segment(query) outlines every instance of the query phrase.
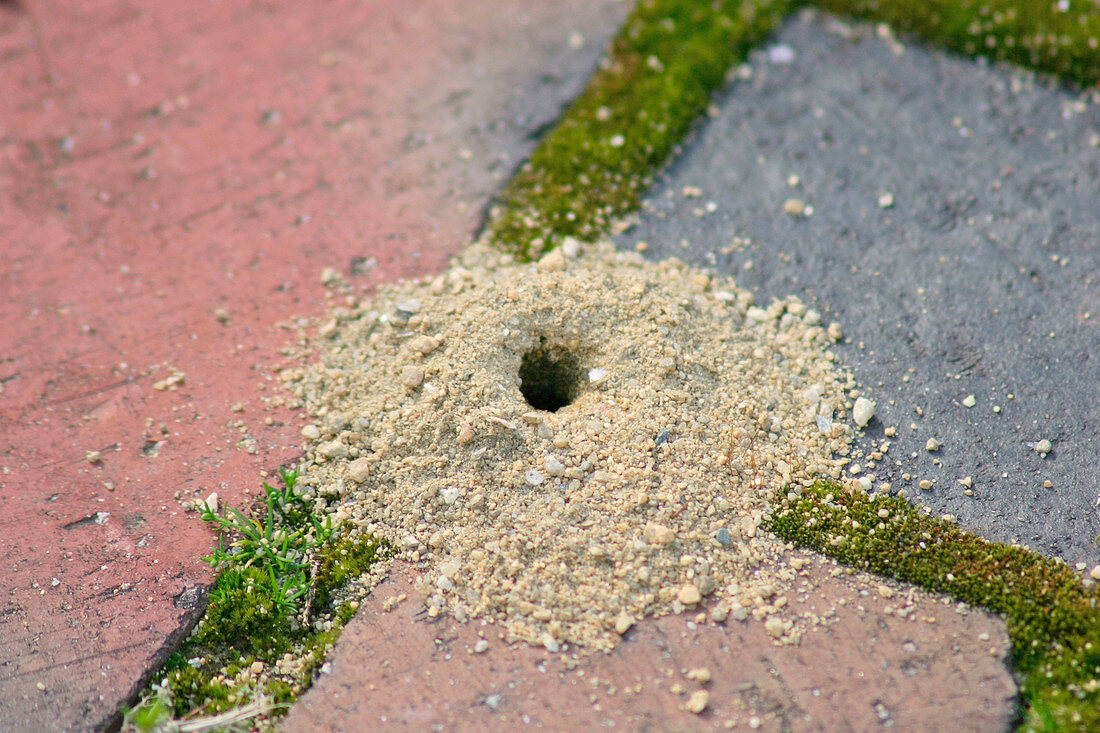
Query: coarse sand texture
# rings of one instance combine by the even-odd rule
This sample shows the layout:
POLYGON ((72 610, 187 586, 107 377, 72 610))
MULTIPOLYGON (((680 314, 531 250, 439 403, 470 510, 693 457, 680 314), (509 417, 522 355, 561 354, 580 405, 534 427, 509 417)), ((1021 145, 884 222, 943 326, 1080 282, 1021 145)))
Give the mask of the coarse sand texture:
POLYGON ((853 429, 845 420, 857 395, 827 349, 838 329, 822 327, 819 314, 792 299, 754 307, 751 293, 674 260, 654 264, 604 245, 581 245, 571 240, 536 264, 521 265, 486 247, 474 246, 448 271, 430 282, 392 285, 372 301, 339 311, 317 339, 318 363, 283 375, 314 420, 302 430, 310 444, 302 479, 321 507, 357 531, 383 537, 423 572, 422 590, 428 616, 484 617, 502 625, 508 636, 556 650, 567 644, 607 650, 640 618, 689 609, 713 594, 712 616, 762 619, 776 638, 796 638, 799 622, 783 619, 784 589, 794 574, 784 559, 784 544, 758 528, 772 501, 821 476, 840 477, 853 429))

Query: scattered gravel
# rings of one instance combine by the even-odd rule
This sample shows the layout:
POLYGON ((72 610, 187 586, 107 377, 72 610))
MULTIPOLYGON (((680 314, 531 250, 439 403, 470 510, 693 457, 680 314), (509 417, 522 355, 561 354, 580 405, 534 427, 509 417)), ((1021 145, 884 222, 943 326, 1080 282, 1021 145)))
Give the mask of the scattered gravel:
MULTIPOLYGON (((587 245, 579 260, 557 251, 536 265, 516 265, 509 257, 475 245, 448 271, 430 282, 389 285, 373 300, 335 311, 335 324, 312 346, 322 354, 314 366, 281 374, 314 421, 301 432, 310 444, 300 484, 312 488, 318 507, 358 531, 384 537, 424 575, 420 589, 430 617, 447 611, 460 619, 482 617, 503 625, 508 640, 521 639, 556 652, 566 644, 608 650, 642 617, 682 611, 711 597, 719 600, 711 617, 766 620, 768 632, 780 640, 793 625, 779 617, 783 590, 796 574, 785 561, 785 546, 759 529, 771 502, 822 475, 840 479, 854 429, 848 423, 852 383, 835 365, 819 315, 794 298, 755 306, 750 292, 674 260, 654 264, 604 245, 587 245)), ((688 709, 706 707, 706 697, 696 692, 688 709)), ((864 399, 858 416, 870 419, 864 399)))

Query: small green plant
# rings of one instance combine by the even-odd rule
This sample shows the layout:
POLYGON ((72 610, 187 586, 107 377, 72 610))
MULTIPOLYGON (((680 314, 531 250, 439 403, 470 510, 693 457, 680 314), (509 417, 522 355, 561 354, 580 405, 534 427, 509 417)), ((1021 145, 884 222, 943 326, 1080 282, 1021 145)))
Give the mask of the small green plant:
POLYGON ((258 719, 269 721, 310 685, 313 673, 359 604, 351 600, 335 605, 341 591, 389 549, 376 539, 343 534, 328 515, 315 511, 307 494, 298 490, 296 471, 280 471, 281 487, 264 483, 260 505, 248 513, 229 506, 218 507, 216 496, 199 505, 201 518, 218 529, 218 545, 206 560, 219 573, 209 593, 206 611, 187 641, 171 655, 149 689, 132 709, 124 711, 123 730, 160 731, 234 730, 254 728, 258 719), (288 654, 296 660, 292 666, 279 670, 279 663, 288 654))
POLYGON ((219 545, 211 556, 204 558, 215 570, 231 567, 240 577, 247 589, 254 589, 271 600, 273 614, 280 616, 292 616, 300 613, 310 587, 310 556, 333 535, 334 527, 328 514, 319 520, 301 493, 296 491, 297 473, 280 470, 282 489, 263 482, 266 510, 258 517, 249 517, 236 508, 225 506, 220 516, 215 507, 204 504, 201 513, 202 520, 219 526, 219 545), (227 552, 225 547, 226 535, 237 537, 227 552))

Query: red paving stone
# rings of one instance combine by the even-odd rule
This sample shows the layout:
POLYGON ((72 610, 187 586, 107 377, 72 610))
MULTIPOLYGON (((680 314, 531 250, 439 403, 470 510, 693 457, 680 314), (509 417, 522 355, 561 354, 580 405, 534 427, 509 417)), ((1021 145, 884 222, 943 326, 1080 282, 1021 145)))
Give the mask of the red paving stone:
POLYGON ((567 35, 574 30, 605 38, 623 12, 622 4, 520 0, 290 3, 99 0, 79 3, 30 0, 0 4, 0 509, 0 543, 5 581, 0 607, 0 729, 12 730, 86 729, 103 726, 193 618, 194 591, 211 579, 200 559, 213 536, 178 507, 174 494, 216 491, 235 504, 257 490, 260 475, 299 455, 294 414, 264 409, 265 377, 278 368, 286 334, 275 325, 297 315, 319 315, 327 295, 317 276, 323 267, 337 267, 356 290, 437 270, 472 234, 487 198, 532 143, 526 137, 584 82, 567 35), (176 370, 185 378, 169 390, 153 387, 176 370))
POLYGON ((324 675, 295 705, 281 729, 287 733, 383 730, 389 731, 584 730, 604 729, 634 731, 743 730, 819 732, 879 730, 986 733, 1011 729, 1017 689, 1006 663, 1009 644, 1003 620, 973 609, 961 616, 954 605, 900 585, 889 599, 879 591, 880 582, 868 576, 834 575, 834 565, 823 561, 805 568, 789 597, 791 614, 811 614, 829 621, 808 627, 798 645, 776 645, 759 622, 694 623, 696 611, 644 621, 632 628, 613 652, 579 656, 574 669, 565 665, 566 657, 524 644, 506 645, 499 627, 475 622, 460 624, 448 617, 427 618, 412 568, 402 564, 373 593, 346 629, 324 675), (684 709, 689 695, 703 688, 711 695, 706 711, 698 716, 684 709), (703 684, 687 677, 691 669, 708 669, 711 679, 703 684), (474 651, 480 638, 489 642, 484 654, 474 651), (404 593, 408 598, 387 612, 386 607, 404 593), (912 609, 900 618, 897 608, 912 609))

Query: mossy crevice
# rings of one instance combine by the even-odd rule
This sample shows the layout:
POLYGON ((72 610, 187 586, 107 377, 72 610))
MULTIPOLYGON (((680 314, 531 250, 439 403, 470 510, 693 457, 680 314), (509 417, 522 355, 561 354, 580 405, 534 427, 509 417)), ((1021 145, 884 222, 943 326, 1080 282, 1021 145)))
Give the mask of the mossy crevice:
POLYGON ((803 0, 804 4, 813 5, 833 13, 889 24, 898 30, 915 34, 926 41, 970 56, 981 56, 1012 63, 1056 76, 1068 84, 1078 87, 1096 86, 1100 81, 1100 6, 1090 0, 916 0, 803 0))
POLYGON ((321 664, 359 604, 341 592, 390 551, 387 545, 373 538, 344 534, 328 518, 314 514, 310 494, 296 489, 296 472, 281 472, 282 487, 265 484, 263 502, 247 514, 226 506, 218 515, 214 498, 198 504, 204 520, 219 526, 219 547, 207 560, 220 571, 208 594, 206 610, 187 640, 168 659, 138 703, 123 714, 123 730, 172 730, 177 720, 199 718, 243 724, 260 715, 270 723, 311 684, 315 669, 321 664))
POLYGON ((704 3, 681 0, 641 0, 626 20, 601 68, 503 191, 490 217, 488 236, 492 242, 524 259, 534 259, 559 244, 567 235, 587 241, 605 234, 614 220, 637 208, 655 170, 663 164, 709 102, 712 92, 723 84, 729 65, 742 59, 776 27, 791 5, 785 0, 726 0, 704 3))
POLYGON ((1100 592, 1084 583, 1080 575, 1066 565, 1019 546, 994 543, 960 529, 955 524, 923 514, 903 498, 887 496, 872 497, 823 481, 802 490, 797 497, 789 500, 770 518, 767 528, 785 540, 829 556, 854 567, 910 583, 1004 615, 1013 647, 1013 661, 1022 679, 1023 716, 1022 731, 1100 731, 1100 613, 1096 612, 1100 592))

